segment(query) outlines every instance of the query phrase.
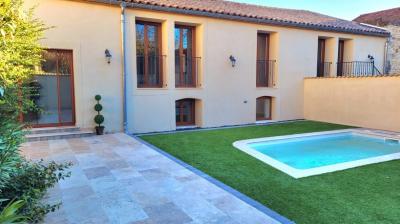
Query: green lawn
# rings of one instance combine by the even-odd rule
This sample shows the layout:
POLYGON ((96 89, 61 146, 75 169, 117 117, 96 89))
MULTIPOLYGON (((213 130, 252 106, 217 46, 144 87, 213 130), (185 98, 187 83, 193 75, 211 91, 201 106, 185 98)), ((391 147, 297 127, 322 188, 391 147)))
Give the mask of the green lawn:
POLYGON ((297 223, 308 223, 312 224, 329 223, 400 223, 400 161, 395 161, 361 167, 339 172, 304 178, 297 180, 232 147, 234 141, 246 139, 317 131, 323 131, 347 128, 339 125, 307 121, 261 126, 256 126, 227 129, 146 136, 142 136, 143 139, 247 195, 297 223))

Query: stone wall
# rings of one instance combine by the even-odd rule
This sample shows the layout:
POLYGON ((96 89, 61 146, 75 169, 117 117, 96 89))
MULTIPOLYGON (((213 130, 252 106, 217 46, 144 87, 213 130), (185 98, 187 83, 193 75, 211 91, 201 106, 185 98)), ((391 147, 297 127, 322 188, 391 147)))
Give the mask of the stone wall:
POLYGON ((400 26, 389 25, 385 27, 392 35, 389 41, 388 50, 388 56, 387 71, 389 71, 389 74, 400 74, 400 26))

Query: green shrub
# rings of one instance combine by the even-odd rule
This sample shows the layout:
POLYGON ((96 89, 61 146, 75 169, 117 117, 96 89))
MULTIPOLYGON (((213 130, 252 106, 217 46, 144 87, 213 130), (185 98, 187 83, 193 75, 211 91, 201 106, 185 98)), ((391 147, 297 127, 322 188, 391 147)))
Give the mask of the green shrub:
POLYGON ((52 162, 46 164, 42 161, 36 162, 23 161, 19 166, 18 172, 11 175, 12 181, 10 181, 0 194, 0 198, 16 198, 24 200, 26 203, 21 210, 21 214, 27 216, 31 222, 39 222, 47 213, 55 211, 60 205, 60 203, 51 205, 49 204, 44 204, 41 200, 44 196, 47 190, 55 185, 60 180, 70 176, 70 172, 67 172, 68 167, 72 165, 71 163, 59 164, 52 162))
POLYGON ((99 112, 102 111, 102 107, 103 108, 101 104, 96 104, 94 108, 95 110, 95 111, 99 112))
POLYGON ((97 125, 98 123, 98 126, 102 126, 101 125, 104 121, 104 116, 99 114, 95 116, 94 120, 97 125))
POLYGON ((96 101, 100 101, 101 99, 101 95, 95 95, 95 99, 96 101))
MULTIPOLYGON (((54 162, 45 163, 42 161, 37 162, 27 161, 20 155, 19 148, 24 139, 25 132, 20 125, 11 121, 0 122, 0 198, 22 200, 25 202, 18 211, 20 215, 25 216, 32 222, 38 222, 49 212, 51 212, 58 208, 60 204, 46 204, 41 201, 47 190, 55 185, 60 180, 71 175, 66 169, 72 164, 70 163, 58 164, 54 162)), ((0 206, 0 211, 5 211, 6 208, 3 202, 0 206)))
POLYGON ((25 133, 18 124, 10 122, 0 122, 0 193, 5 186, 10 180, 12 174, 18 171, 18 166, 23 160, 19 153, 19 147, 23 140, 23 137, 25 133))
POLYGON ((94 119, 95 123, 100 127, 101 125, 104 121, 104 116, 99 113, 102 111, 103 107, 100 103, 101 97, 100 95, 96 95, 95 98, 95 99, 97 102, 97 103, 94 108, 97 113, 97 114, 94 119))
MULTIPOLYGON (((11 201, 4 207, 3 211, 0 212, 0 223, 3 224, 20 224, 27 223, 27 217, 18 214, 18 213, 22 206, 26 203, 22 200, 17 200, 19 201, 11 201)), ((2 203, 9 200, 4 199, 0 199, 0 203, 2 203)))

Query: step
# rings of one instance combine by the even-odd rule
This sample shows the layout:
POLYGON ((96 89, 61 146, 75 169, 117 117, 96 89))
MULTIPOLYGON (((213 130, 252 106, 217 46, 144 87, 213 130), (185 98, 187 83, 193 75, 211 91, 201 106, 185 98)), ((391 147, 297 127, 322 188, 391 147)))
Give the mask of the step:
POLYGON ((79 131, 75 131, 67 132, 69 131, 62 132, 50 133, 30 134, 26 135, 27 142, 41 141, 52 140, 66 139, 75 138, 88 137, 94 135, 94 132, 90 131, 83 131, 77 130, 79 131))
POLYGON ((33 128, 28 130, 29 134, 38 134, 53 133, 70 132, 79 131, 80 129, 79 127, 73 126, 63 126, 61 127, 53 127, 37 128, 33 128))

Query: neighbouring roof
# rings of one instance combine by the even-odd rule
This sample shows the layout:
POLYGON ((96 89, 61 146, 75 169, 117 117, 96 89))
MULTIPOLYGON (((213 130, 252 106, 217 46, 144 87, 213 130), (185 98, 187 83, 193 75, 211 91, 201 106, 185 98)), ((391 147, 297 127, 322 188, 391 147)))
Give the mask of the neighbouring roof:
POLYGON ((361 23, 365 23, 377 26, 395 25, 400 26, 400 7, 396 8, 375 12, 361 15, 355 19, 353 20, 361 23))
POLYGON ((108 4, 119 4, 123 2, 129 7, 171 12, 228 19, 251 22, 262 23, 272 25, 295 27, 317 30, 341 32, 377 36, 389 36, 389 33, 385 30, 374 27, 363 25, 356 22, 344 20, 313 12, 304 10, 298 10, 278 8, 247 4, 221 0, 84 0, 84 1, 105 3, 108 4))

